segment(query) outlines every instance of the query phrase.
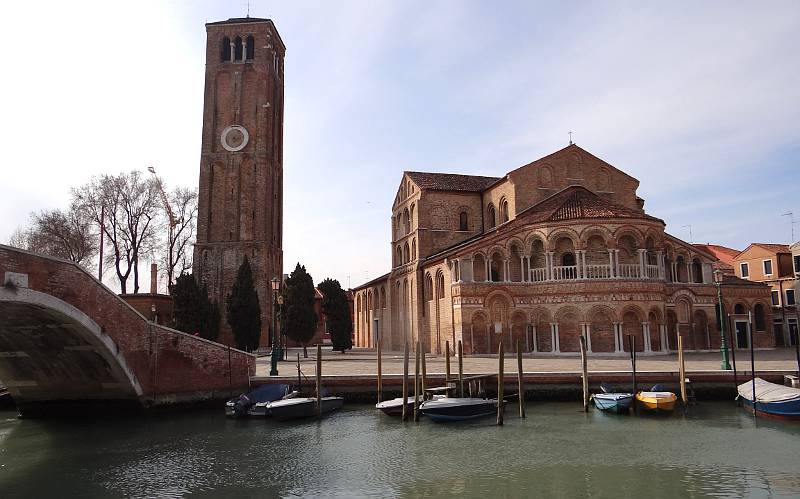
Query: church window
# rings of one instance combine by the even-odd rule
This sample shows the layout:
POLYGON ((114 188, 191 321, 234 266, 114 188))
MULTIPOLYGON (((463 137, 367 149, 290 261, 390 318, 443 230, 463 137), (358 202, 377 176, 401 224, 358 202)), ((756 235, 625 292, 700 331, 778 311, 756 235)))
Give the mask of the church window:
POLYGON ((237 36, 234 43, 234 58, 237 62, 238 61, 242 60, 243 54, 243 46, 241 37, 237 36))
POLYGON ((487 213, 488 211, 487 215, 488 221, 487 219, 488 227, 493 229, 496 225, 496 213, 495 208, 493 204, 489 204, 488 206, 487 213))
POLYGON ((506 199, 501 199, 500 207, 501 215, 501 223, 504 223, 509 221, 509 212, 508 203, 506 199))
POLYGON ((459 230, 462 231, 468 231, 468 215, 466 211, 462 211, 460 214, 459 219, 459 230))
POLYGON ((439 299, 444 298, 444 276, 442 272, 438 270, 436 278, 436 298, 439 299))
POLYGON ((254 51, 255 47, 254 38, 252 35, 246 38, 246 60, 250 60, 254 59, 254 51))
POLYGON ((231 55, 230 38, 225 36, 222 40, 220 50, 221 57, 221 61, 226 62, 231 60, 231 55))

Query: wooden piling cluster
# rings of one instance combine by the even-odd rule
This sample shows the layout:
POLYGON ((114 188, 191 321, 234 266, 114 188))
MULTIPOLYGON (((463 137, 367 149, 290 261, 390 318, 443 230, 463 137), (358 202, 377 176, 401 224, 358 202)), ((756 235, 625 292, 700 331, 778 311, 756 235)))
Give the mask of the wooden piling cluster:
POLYGON ((502 426, 503 424, 503 411, 504 407, 503 402, 504 376, 504 355, 503 342, 500 341, 498 349, 498 369, 497 402, 497 425, 502 426))

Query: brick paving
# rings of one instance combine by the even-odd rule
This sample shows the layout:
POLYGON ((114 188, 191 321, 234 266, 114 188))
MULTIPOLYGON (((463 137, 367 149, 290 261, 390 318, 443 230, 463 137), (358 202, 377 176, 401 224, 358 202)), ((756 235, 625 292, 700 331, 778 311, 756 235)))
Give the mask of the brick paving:
MULTIPOLYGON (((354 376, 374 376, 377 370, 375 350, 355 350, 345 354, 335 353, 328 349, 323 349, 323 375, 354 376)), ((540 372, 556 373, 567 372, 579 372, 581 368, 580 356, 558 357, 542 354, 526 355, 523 359, 523 371, 527 373, 540 372)), ((798 368, 794 349, 782 349, 755 351, 756 371, 773 370, 796 371, 798 368)), ((639 354, 637 358, 637 372, 678 372, 677 354, 644 356, 639 354)), ((296 375, 296 357, 300 354, 301 370, 307 377, 315 373, 316 351, 310 348, 308 359, 303 358, 301 349, 291 349, 288 355, 293 361, 279 362, 279 373, 283 376, 296 375)), ((687 372, 698 371, 719 371, 721 366, 720 352, 685 353, 687 372)), ((589 356, 588 367, 590 371, 630 371, 630 361, 627 355, 621 356, 589 356)), ((497 372, 498 360, 495 356, 464 357, 464 372, 468 374, 488 374, 497 372)), ((382 368, 384 374, 403 374, 402 352, 390 352, 383 355, 382 368)), ((445 357, 428 354, 426 358, 427 373, 445 373, 445 357)), ((737 351, 737 367, 738 371, 749 370, 750 362, 749 351, 737 351)), ((270 357, 258 357, 256 376, 267 376, 270 368, 270 357)), ((505 373, 513 373, 517 371, 515 354, 506 354, 505 373)), ((457 372, 457 359, 453 357, 451 361, 451 372, 457 372)), ((415 369, 413 352, 410 356, 410 374, 415 369)))

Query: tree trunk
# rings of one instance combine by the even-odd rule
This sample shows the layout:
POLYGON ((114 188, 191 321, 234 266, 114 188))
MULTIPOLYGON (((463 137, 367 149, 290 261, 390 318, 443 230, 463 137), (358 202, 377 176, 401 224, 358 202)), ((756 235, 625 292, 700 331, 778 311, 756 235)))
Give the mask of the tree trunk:
POLYGON ((305 344, 303 344, 303 350, 304 358, 308 358, 307 349, 307 345, 305 344))

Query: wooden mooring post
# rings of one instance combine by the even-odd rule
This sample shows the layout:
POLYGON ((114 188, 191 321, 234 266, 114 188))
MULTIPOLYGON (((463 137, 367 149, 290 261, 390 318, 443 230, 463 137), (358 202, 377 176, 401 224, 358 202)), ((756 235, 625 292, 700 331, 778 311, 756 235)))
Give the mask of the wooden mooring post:
POLYGON ((525 418, 525 393, 523 379, 522 352, 520 339, 517 342, 517 361, 518 383, 518 392, 519 414, 519 418, 525 418))
POLYGON ((403 401, 402 406, 402 420, 406 421, 408 416, 407 411, 408 388, 409 354, 409 346, 407 341, 405 342, 404 351, 403 378, 402 379, 402 397, 403 401))
POLYGON ((631 357, 632 375, 632 391, 634 398, 633 408, 635 415, 637 412, 637 405, 635 402, 637 392, 636 369, 636 344, 634 335, 629 335, 628 340, 631 357))
POLYGON ((737 343, 734 343, 735 338, 736 339, 731 316, 729 313, 727 317, 728 323, 728 342, 730 346, 732 368, 733 370, 734 388, 737 394, 734 400, 735 400, 736 405, 740 405, 740 399, 738 396, 738 377, 736 360, 736 356, 735 352, 737 348, 737 343))
POLYGON ((464 397, 463 369, 463 347, 462 342, 460 339, 458 342, 458 371, 459 393, 459 397, 464 397))
POLYGON ((752 329, 752 313, 748 311, 748 337, 750 345, 751 370, 752 388, 752 402, 753 416, 756 417, 757 415, 757 406, 756 388, 755 379, 756 375, 755 373, 754 350, 754 337, 752 329))
POLYGON ((382 400, 382 338, 379 336, 377 344, 377 403, 380 403, 382 400))
POLYGON ((421 386, 420 395, 422 400, 425 400, 427 384, 426 358, 424 349, 420 348, 420 353, 421 375, 421 386))
POLYGON ((317 397, 316 406, 317 416, 320 417, 321 415, 322 384, 321 380, 322 358, 321 344, 317 344, 316 372, 316 399, 317 397))
POLYGON ((421 342, 417 341, 415 351, 415 362, 414 385, 414 402, 413 419, 416 423, 419 419, 419 388, 420 366, 420 343, 421 342))
POLYGON ((587 353, 586 338, 582 334, 579 338, 580 344, 581 361, 582 371, 582 386, 583 406, 584 412, 588 412, 589 408, 589 391, 588 370, 587 353))
POLYGON ((445 384, 448 388, 451 376, 450 355, 449 345, 449 341, 446 341, 445 348, 445 371, 446 369, 445 376, 445 384))
POLYGON ((302 392, 302 376, 301 372, 300 355, 298 351, 297 356, 297 366, 298 384, 298 389, 297 387, 298 394, 302 392))
POLYGON ((504 378, 504 355, 503 342, 500 341, 498 349, 498 374, 497 397, 497 425, 503 425, 503 415, 504 407, 503 400, 504 378))
POLYGON ((684 357, 683 342, 683 338, 681 334, 678 334, 678 351, 679 373, 679 383, 682 403, 684 404, 684 409, 687 405, 687 397, 685 379, 686 379, 684 357))

